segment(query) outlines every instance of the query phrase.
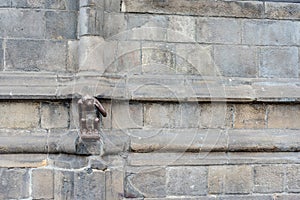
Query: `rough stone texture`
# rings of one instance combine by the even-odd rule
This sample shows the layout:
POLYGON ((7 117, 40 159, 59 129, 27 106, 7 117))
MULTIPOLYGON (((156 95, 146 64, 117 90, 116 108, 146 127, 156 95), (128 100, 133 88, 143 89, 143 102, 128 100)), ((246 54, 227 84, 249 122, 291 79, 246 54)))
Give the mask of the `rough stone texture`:
POLYGON ((171 196, 181 196, 185 195, 192 196, 196 196, 203 195, 207 194, 207 168, 205 167, 170 167, 168 168, 167 169, 167 187, 167 194, 171 196))
POLYGON ((254 191, 258 193, 268 193, 279 192, 283 192, 284 178, 284 167, 280 165, 275 165, 273 166, 267 165, 263 166, 258 166, 254 167, 254 191))
POLYGON ((223 103, 213 103, 209 104, 200 104, 201 108, 201 112, 200 123, 202 128, 228 128, 232 127, 233 116, 232 107, 231 105, 223 103))
POLYGON ((33 40, 8 40, 6 44, 6 55, 5 53, 6 64, 5 69, 9 71, 15 70, 16 71, 65 71, 66 67, 66 56, 67 52, 66 47, 66 43, 61 41, 55 41, 33 40))
POLYGON ((67 64, 67 71, 69 72, 73 72, 73 73, 78 71, 79 66, 78 59, 78 54, 79 42, 77 41, 68 41, 68 47, 67 64))
POLYGON ((0 198, 3 199, 24 199, 29 197, 29 186, 28 181, 29 183, 29 177, 28 170, 24 169, 12 169, 0 168, 0 198))
POLYGON ((80 36, 87 35, 102 36, 103 35, 103 31, 104 13, 103 8, 101 9, 100 7, 100 9, 92 7, 85 7, 80 9, 80 32, 79 34, 80 36))
POLYGON ((127 30, 127 35, 128 39, 133 40, 145 40, 162 41, 166 41, 167 37, 167 30, 169 22, 168 16, 160 15, 153 15, 155 16, 147 15, 128 15, 127 24, 128 32, 127 30))
POLYGON ((55 170, 54 173, 54 199, 74 199, 74 172, 72 171, 63 171, 55 170))
POLYGON ((141 128, 143 125, 143 108, 141 104, 139 104, 128 102, 113 102, 112 105, 112 126, 114 129, 118 129, 137 128, 141 128))
MULTIPOLYGON (((78 10, 78 2, 73 0, 49 0, 51 1, 45 0, 11 0, 12 2, 12 7, 21 8, 38 8, 45 9, 64 10, 70 10, 74 11, 78 10)), ((6 0, 8 1, 10 0, 6 0)))
POLYGON ((165 186, 166 180, 166 171, 165 169, 157 168, 147 168, 143 169, 137 169, 133 171, 135 172, 129 173, 128 171, 125 180, 126 181, 125 186, 125 197, 133 198, 138 197, 165 197, 166 195, 166 190, 165 186))
POLYGON ((0 119, 0 127, 3 128, 28 128, 26 129, 38 128, 39 122, 39 103, 25 102, 10 102, 6 103, 2 102, 0 104, 0 112, 2 117, 0 119))
POLYGON ((266 15, 268 18, 279 19, 296 19, 296 20, 300 18, 300 5, 295 3, 294 4, 290 3, 281 3, 275 2, 277 3, 271 2, 266 2, 265 7, 265 11, 266 15))
POLYGON ((13 13, 9 10, 0 10, 0 36, 2 37, 17 38, 33 38, 40 39, 44 37, 45 28, 45 21, 43 20, 44 12, 40 11, 28 10, 21 10, 17 9, 19 10, 13 10, 13 13))
POLYGON ((86 170, 88 171, 77 172, 75 173, 74 178, 74 186, 75 190, 74 199, 91 200, 89 199, 101 200, 105 199, 105 174, 103 171, 93 170, 86 170))
POLYGON ((46 166, 48 164, 47 161, 47 155, 45 154, 30 154, 26 153, 28 154, 1 154, 0 157, 0 167, 3 168, 34 168, 46 166))
POLYGON ((214 61, 216 65, 217 69, 219 69, 221 75, 226 76, 233 77, 231 76, 240 77, 257 77, 258 75, 258 67, 259 65, 258 56, 259 49, 255 47, 241 46, 232 46, 224 45, 222 46, 215 46, 214 49, 214 61))
POLYGON ((77 16, 75 12, 54 12, 50 11, 45 13, 46 25, 46 38, 51 39, 76 39, 77 27, 77 16))
POLYGON ((69 119, 68 106, 67 104, 53 103, 42 103, 41 110, 41 127, 46 129, 57 128, 68 128, 69 123, 69 119))
POLYGON ((178 38, 180 38, 180 41, 183 42, 195 42, 195 37, 196 23, 196 19, 195 17, 183 16, 170 16, 169 19, 169 23, 167 33, 167 41, 174 42, 178 42, 178 38))
POLYGON ((261 61, 259 69, 259 73, 261 77, 278 77, 283 78, 294 77, 298 77, 299 59, 298 48, 293 47, 289 48, 277 48, 271 47, 273 48, 262 48, 261 57, 261 61))
POLYGON ((300 166, 298 165, 292 165, 287 167, 286 178, 286 184, 285 186, 288 192, 300 192, 300 166))
POLYGON ((250 18, 253 17, 255 18, 263 16, 263 6, 262 2, 252 1, 246 1, 248 2, 240 1, 216 1, 204 0, 200 1, 178 0, 160 1, 144 0, 125 0, 123 3, 123 7, 122 11, 131 12, 138 12, 173 14, 189 15, 212 16, 224 16, 231 17, 229 16, 240 17, 246 17, 250 18))
POLYGON ((253 171, 251 166, 243 165, 241 166, 210 166, 208 172, 208 192, 214 194, 226 193, 227 194, 245 194, 250 193, 252 192, 253 182, 253 171))
POLYGON ((299 121, 298 119, 300 115, 300 109, 299 105, 270 105, 268 108, 268 128, 282 128, 299 129, 300 127, 299 121))
POLYGON ((250 105, 246 104, 236 104, 235 107, 234 124, 234 128, 265 128, 266 126, 266 106, 262 104, 257 105, 255 104, 250 105))
POLYGON ((37 170, 32 170, 32 197, 35 199, 50 199, 54 197, 54 171, 50 169, 35 169, 37 170))
POLYGON ((119 199, 123 197, 124 195, 124 169, 121 167, 117 167, 109 169, 109 171, 106 171, 106 189, 105 193, 106 195, 106 199, 119 199))
POLYGON ((204 43, 213 43, 234 44, 239 44, 241 40, 241 32, 242 30, 241 21, 237 19, 217 18, 198 18, 196 24, 197 33, 196 38, 197 42, 204 43))
POLYGON ((298 194, 279 194, 275 195, 274 199, 277 200, 298 200, 300 197, 300 195, 298 194))
MULTIPOLYGON (((4 48, 0 48, 0 71, 2 71, 4 67, 4 60, 3 57, 4 59, 4 54, 3 49, 4 48)), ((3 43, 3 40, 0 40, 0 46, 2 47, 3 43)))
POLYGON ((299 44, 299 37, 292 33, 299 32, 299 23, 297 22, 276 20, 243 20, 243 36, 242 40, 243 44, 256 45, 295 45, 299 44))
POLYGON ((125 19, 125 15, 121 13, 109 13, 104 15, 104 23, 103 27, 104 33, 104 38, 111 39, 122 39, 126 38, 127 31, 126 33, 127 26, 127 22, 125 19), (111 26, 111 24, 114 24, 114 26, 111 26))

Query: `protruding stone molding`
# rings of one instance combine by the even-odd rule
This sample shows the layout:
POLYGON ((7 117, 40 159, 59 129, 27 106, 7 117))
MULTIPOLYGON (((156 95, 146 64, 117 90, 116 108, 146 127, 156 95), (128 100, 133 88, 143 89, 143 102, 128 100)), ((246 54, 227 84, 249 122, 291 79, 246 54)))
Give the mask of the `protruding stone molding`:
POLYGON ((240 1, 236 0, 232 1, 227 1, 223 0, 219 1, 201 0, 197 1, 181 0, 167 0, 169 1, 161 0, 124 0, 122 3, 122 11, 130 13, 143 13, 160 14, 183 15, 197 16, 214 17, 227 17, 266 19, 264 18, 275 19, 298 19, 299 21, 300 13, 299 9, 300 7, 300 0, 281 0, 259 1, 240 1))
POLYGON ((116 76, 98 76, 97 73, 91 74, 80 73, 76 75, 59 75, 52 73, 12 73, 9 72, 0 74, 0 99, 69 99, 82 96, 83 88, 89 86, 95 96, 107 99, 132 100, 142 101, 197 102, 300 102, 300 80, 295 78, 275 78, 271 79, 263 78, 254 78, 204 77, 180 75, 139 75, 130 77, 116 76))

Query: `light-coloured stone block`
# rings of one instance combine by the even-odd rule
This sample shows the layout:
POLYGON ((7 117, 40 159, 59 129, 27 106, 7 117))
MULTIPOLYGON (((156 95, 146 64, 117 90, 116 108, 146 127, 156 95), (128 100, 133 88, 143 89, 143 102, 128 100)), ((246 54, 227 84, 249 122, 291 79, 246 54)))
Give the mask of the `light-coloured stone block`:
POLYGON ((50 129, 53 128, 67 128, 69 125, 69 113, 68 104, 52 103, 43 103, 41 109, 41 124, 42 128, 50 129))
POLYGON ((299 129, 300 127, 299 119, 300 113, 300 106, 298 105, 272 105, 268 106, 268 128, 282 128, 299 129))
POLYGON ((36 169, 32 171, 32 197, 35 199, 49 199, 54 198, 54 171, 50 169, 36 169))
POLYGON ((260 105, 252 104, 253 105, 245 104, 237 104, 233 107, 235 107, 234 122, 234 128, 266 128, 266 106, 264 105, 258 104, 260 105))

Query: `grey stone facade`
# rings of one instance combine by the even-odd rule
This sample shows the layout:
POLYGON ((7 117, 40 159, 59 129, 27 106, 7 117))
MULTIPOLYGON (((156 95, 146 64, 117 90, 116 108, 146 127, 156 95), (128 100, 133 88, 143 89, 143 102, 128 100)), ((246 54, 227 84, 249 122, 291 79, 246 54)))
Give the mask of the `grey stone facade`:
POLYGON ((0 3, 0 199, 12 199, 35 200, 41 199, 158 200, 233 200, 245 199, 266 200, 292 200, 300 198, 300 141, 299 137, 300 95, 300 20, 300 5, 298 0, 276 1, 206 0, 7 0, 0 3), (100 118, 100 141, 84 141, 80 139, 78 99, 87 94, 98 98, 108 113, 106 118, 100 118))

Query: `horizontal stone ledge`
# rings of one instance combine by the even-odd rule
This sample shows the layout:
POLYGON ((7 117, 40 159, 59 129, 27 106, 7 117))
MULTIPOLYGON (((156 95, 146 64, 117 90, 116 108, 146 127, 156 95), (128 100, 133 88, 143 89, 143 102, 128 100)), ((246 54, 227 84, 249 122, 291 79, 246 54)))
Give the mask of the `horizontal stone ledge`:
POLYGON ((300 156, 298 152, 249 152, 203 152, 197 153, 185 152, 183 153, 130 153, 128 156, 128 165, 133 166, 180 166, 184 165, 189 166, 214 165, 233 165, 256 164, 300 164, 300 159, 299 161, 300 156))
POLYGON ((86 74, 80 73, 75 76, 71 75, 60 75, 48 73, 0 73, 0 99, 69 99, 79 97, 85 93, 89 93, 100 98, 126 100, 151 101, 174 101, 191 102, 195 101, 204 102, 256 102, 300 102, 300 79, 294 78, 274 78, 270 79, 264 78, 248 78, 226 77, 209 77, 190 75, 134 75, 129 77, 117 76, 108 76, 104 77, 95 73, 86 74))
POLYGON ((122 11, 129 13, 147 13, 160 14, 183 15, 195 16, 220 17, 254 18, 261 19, 269 18, 270 19, 299 19, 299 13, 300 15, 298 0, 292 1, 294 0, 286 1, 283 0, 279 1, 268 1, 264 7, 264 1, 239 1, 237 0, 233 1, 219 0, 221 1, 201 0, 196 1, 184 0, 171 0, 165 1, 143 0, 124 0, 122 6, 122 11))
POLYGON ((0 154, 0 168, 30 168, 47 167, 51 167, 71 169, 77 169, 82 168, 86 166, 88 166, 88 158, 85 156, 65 154, 42 154, 38 153, 34 154, 30 153, 21 153, 17 154, 0 154))
POLYGON ((137 129, 133 130, 128 130, 127 134, 130 136, 130 150, 133 152, 209 152, 296 152, 300 151, 300 130, 278 129, 231 129, 227 130, 217 129, 164 129, 150 130, 137 129))

